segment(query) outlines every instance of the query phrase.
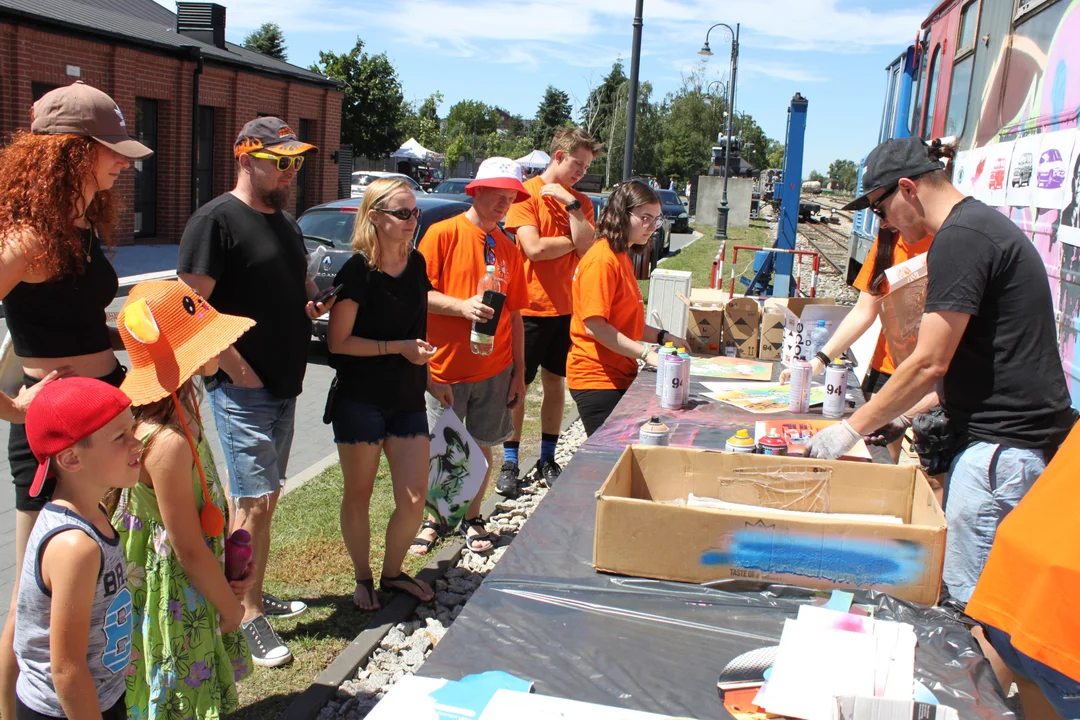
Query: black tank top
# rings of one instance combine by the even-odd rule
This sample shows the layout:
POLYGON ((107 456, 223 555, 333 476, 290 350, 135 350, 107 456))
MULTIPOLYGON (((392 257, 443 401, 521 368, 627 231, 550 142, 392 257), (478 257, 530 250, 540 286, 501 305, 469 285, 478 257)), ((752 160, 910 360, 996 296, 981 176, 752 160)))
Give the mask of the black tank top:
POLYGON ((15 352, 19 357, 50 358, 87 355, 110 349, 112 345, 106 321, 106 309, 115 297, 118 289, 118 276, 91 230, 84 230, 82 237, 89 251, 81 273, 67 272, 57 279, 36 283, 19 282, 3 300, 4 313, 15 352))

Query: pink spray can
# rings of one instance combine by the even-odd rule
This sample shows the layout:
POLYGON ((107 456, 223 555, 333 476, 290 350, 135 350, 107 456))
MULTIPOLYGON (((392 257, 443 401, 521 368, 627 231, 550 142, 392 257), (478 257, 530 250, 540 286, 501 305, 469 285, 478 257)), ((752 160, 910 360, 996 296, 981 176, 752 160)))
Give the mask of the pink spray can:
POLYGON ((224 552, 225 556, 225 574, 229 581, 241 580, 246 576, 249 565, 252 559, 251 537, 248 531, 243 529, 237 529, 226 539, 224 552))

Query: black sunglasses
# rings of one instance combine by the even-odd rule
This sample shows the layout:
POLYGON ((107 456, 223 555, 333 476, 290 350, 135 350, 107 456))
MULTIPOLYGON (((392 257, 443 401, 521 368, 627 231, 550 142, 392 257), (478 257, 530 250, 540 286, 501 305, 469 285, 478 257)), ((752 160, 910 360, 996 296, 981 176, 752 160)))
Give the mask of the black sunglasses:
POLYGON ((374 208, 376 211, 390 215, 401 221, 408 221, 410 218, 419 220, 421 214, 421 210, 418 206, 411 210, 405 209, 397 209, 393 210, 381 208, 374 208))
POLYGON ((487 234, 485 241, 485 261, 486 265, 496 265, 495 247, 496 243, 494 238, 491 234, 487 234))
POLYGON ((883 194, 874 202, 870 204, 869 208, 879 219, 883 221, 887 220, 886 215, 886 211, 880 206, 899 188, 899 184, 896 184, 883 194))

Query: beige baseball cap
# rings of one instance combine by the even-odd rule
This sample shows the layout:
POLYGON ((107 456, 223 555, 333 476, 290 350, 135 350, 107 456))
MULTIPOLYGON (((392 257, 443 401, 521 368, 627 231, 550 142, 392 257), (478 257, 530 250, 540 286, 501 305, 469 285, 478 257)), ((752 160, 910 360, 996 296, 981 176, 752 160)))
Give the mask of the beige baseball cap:
POLYGON ((33 105, 31 131, 35 134, 70 134, 86 136, 130 159, 136 160, 145 159, 153 154, 152 150, 130 137, 123 115, 117 104, 105 93, 78 80, 71 85, 53 90, 45 94, 33 105))

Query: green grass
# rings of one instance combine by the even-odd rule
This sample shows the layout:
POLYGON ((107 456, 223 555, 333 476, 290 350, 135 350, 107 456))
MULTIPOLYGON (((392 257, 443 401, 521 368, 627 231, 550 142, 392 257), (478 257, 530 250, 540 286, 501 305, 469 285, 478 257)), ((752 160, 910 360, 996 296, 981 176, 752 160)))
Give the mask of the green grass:
MULTIPOLYGON (((283 598, 305 600, 310 610, 297 618, 273 623, 294 654, 293 663, 279 669, 256 668, 239 686, 240 709, 228 716, 229 720, 263 720, 276 717, 317 677, 368 624, 373 614, 356 611, 351 601, 355 585, 352 565, 341 538, 339 514, 343 483, 340 466, 334 465, 306 484, 282 498, 273 518, 271 547, 265 590, 283 598)), ((382 458, 371 501, 371 565, 374 576, 380 575, 386 525, 394 507, 389 468, 382 458)), ((523 459, 534 456, 539 449, 540 381, 531 384, 526 400, 525 430, 519 457, 523 459)), ((425 566, 429 557, 409 556, 404 570, 413 575, 425 566)), ((495 447, 492 468, 501 467, 502 447, 495 447)))
MULTIPOLYGON (((661 260, 660 267, 664 269, 688 271, 692 273, 692 288, 709 288, 713 261, 717 254, 721 243, 713 238, 715 228, 711 226, 693 225, 692 230, 702 233, 703 237, 672 255, 661 260)), ((768 225, 762 221, 752 221, 751 226, 747 228, 729 228, 724 255, 724 290, 728 287, 730 269, 733 252, 732 246, 737 244, 764 247, 770 244, 768 225)), ((742 250, 739 255, 740 266, 752 267, 752 253, 742 250)), ((639 285, 647 303, 648 298, 649 280, 639 280, 639 285)), ((753 276, 748 270, 744 275, 749 278, 753 276)))

